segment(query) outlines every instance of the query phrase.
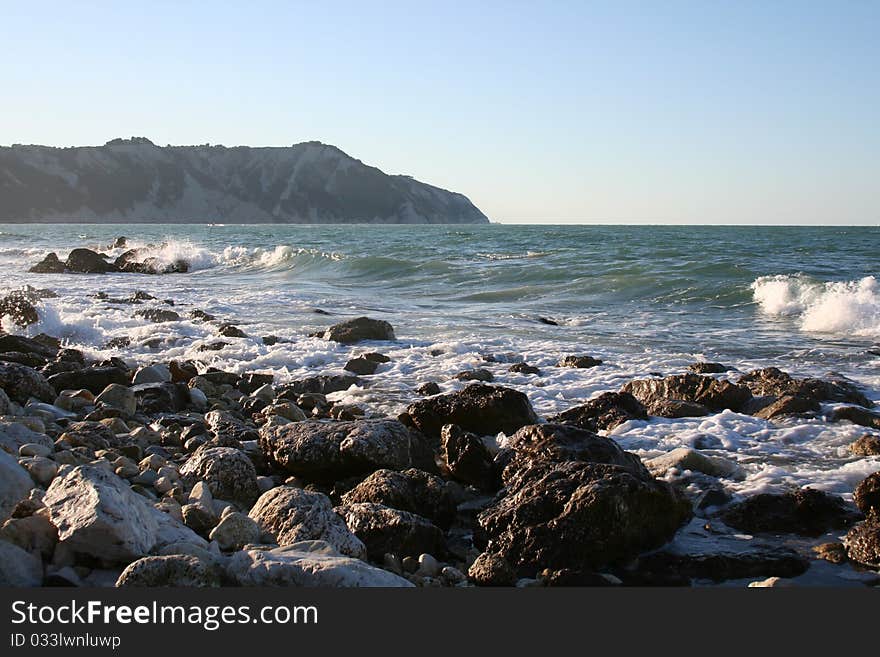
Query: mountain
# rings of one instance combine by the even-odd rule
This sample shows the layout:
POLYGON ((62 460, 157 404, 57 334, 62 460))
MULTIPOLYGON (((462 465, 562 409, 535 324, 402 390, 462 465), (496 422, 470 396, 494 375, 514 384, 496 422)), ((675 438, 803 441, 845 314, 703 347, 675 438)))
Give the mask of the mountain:
POLYGON ((402 175, 389 175, 350 156, 334 146, 310 141, 287 147, 157 146, 145 138, 113 139, 103 146, 62 148, 26 145, 0 147, 0 221, 115 222, 228 223, 488 223, 488 218, 463 195, 423 183, 402 175))

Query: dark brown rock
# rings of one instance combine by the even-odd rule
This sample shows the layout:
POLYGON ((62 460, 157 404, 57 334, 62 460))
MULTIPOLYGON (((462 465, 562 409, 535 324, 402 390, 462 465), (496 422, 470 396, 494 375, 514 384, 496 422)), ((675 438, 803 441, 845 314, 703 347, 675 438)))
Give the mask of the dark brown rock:
POLYGON ((484 552, 480 554, 468 570, 468 576, 476 585, 498 587, 513 586, 516 581, 516 573, 512 566, 501 556, 493 553, 484 552))
POLYGON ((570 355, 564 357, 559 360, 558 365, 559 367, 580 368, 591 368, 601 365, 604 361, 585 355, 570 355))
POLYGON ((880 455, 880 436, 873 434, 865 434, 855 441, 849 446, 851 452, 858 456, 865 456, 880 455))
POLYGON ((860 482, 854 493, 854 501, 859 510, 868 515, 873 512, 880 517, 880 471, 870 475, 860 482))
POLYGON ((525 374, 541 376, 541 370, 537 367, 530 365, 525 362, 521 362, 511 365, 507 370, 512 373, 525 374))
POLYGON ((759 411, 753 416, 764 419, 771 419, 782 416, 795 415, 800 415, 819 412, 821 407, 818 401, 811 399, 789 395, 785 395, 759 411))
POLYGON ((831 415, 831 421, 837 421, 846 420, 858 425, 870 428, 880 429, 880 414, 872 412, 864 408, 856 406, 847 406, 834 409, 831 415))
POLYGON ((78 248, 71 251, 68 256, 65 265, 67 271, 79 273, 104 273, 116 271, 116 267, 108 262, 105 257, 98 253, 89 249, 82 248, 78 248))
POLYGON ((407 409, 408 421, 427 436, 439 440, 442 427, 447 424, 455 424, 480 435, 487 435, 502 432, 510 435, 523 426, 536 423, 538 419, 526 395, 513 389, 476 383, 468 386, 459 392, 436 396, 414 402, 407 409))
POLYGON ((61 262, 56 253, 51 252, 41 261, 27 270, 31 273, 64 273, 66 269, 65 264, 61 262))
POLYGON ((220 336, 231 338, 246 338, 247 334, 243 331, 237 327, 231 324, 224 324, 219 327, 218 332, 220 336))
POLYGON ((381 561, 386 553, 396 554, 400 557, 415 556, 425 553, 436 555, 442 554, 444 550, 443 532, 424 517, 405 511, 390 508, 379 504, 367 503, 354 503, 340 506, 335 510, 342 516, 351 532, 366 545, 368 555, 372 560, 381 561))
POLYGON ((374 472, 352 489, 342 496, 343 504, 366 502, 373 503, 423 516, 440 527, 448 527, 454 518, 456 505, 444 481, 435 475, 415 469, 408 469, 402 472, 381 469, 374 472))
POLYGON ((719 374, 727 372, 730 368, 720 363, 710 362, 698 362, 689 366, 687 369, 698 374, 719 374))
POLYGON ((379 363, 373 360, 368 359, 364 357, 357 357, 359 358, 350 359, 344 367, 344 369, 358 375, 370 375, 374 374, 378 367, 379 363))
POLYGON ((860 392, 854 383, 844 380, 826 380, 813 378, 797 379, 782 371, 777 368, 767 368, 752 371, 740 378, 738 383, 749 388, 754 396, 768 396, 781 397, 787 395, 820 401, 828 401, 857 404, 868 408, 873 404, 860 392))
POLYGON ((673 418, 700 417, 708 415, 712 413, 705 405, 694 402, 674 399, 656 399, 648 406, 647 410, 649 414, 656 417, 673 418))
POLYGON ((395 340, 395 335, 391 324, 385 321, 372 319, 367 317, 359 317, 335 325, 326 330, 323 335, 324 339, 337 342, 350 344, 364 340, 395 340))
POLYGON ((489 370, 482 368, 477 368, 479 369, 468 370, 460 372, 454 375, 453 379, 461 381, 469 381, 490 382, 494 380, 494 375, 489 370))
POLYGON ((492 456, 480 438, 474 434, 465 431, 456 425, 445 425, 441 431, 441 455, 448 470, 455 479, 483 490, 497 490, 500 484, 500 478, 492 456))
POLYGON ((439 385, 435 382, 427 382, 419 387, 416 391, 418 395, 427 396, 431 396, 436 395, 441 393, 441 389, 439 385))
POLYGON ((791 533, 809 536, 818 536, 832 529, 843 529, 858 520, 859 514, 841 498, 810 488, 804 488, 782 494, 761 494, 750 497, 728 508, 720 517, 727 525, 749 533, 791 533))
POLYGON ((729 409, 735 411, 741 410, 751 397, 751 393, 747 387, 716 379, 712 377, 693 374, 672 375, 662 379, 656 378, 630 381, 622 387, 622 392, 629 392, 647 407, 660 400, 681 400, 701 404, 714 411, 729 409))
POLYGON ((627 421, 636 419, 647 420, 648 416, 644 407, 635 397, 627 393, 607 392, 581 405, 567 410, 553 417, 549 418, 548 422, 571 425, 593 432, 612 429, 627 421))
POLYGON ((39 321, 39 316, 36 309, 32 303, 22 295, 18 293, 12 293, 0 299, 0 319, 8 315, 18 327, 26 327, 39 321))

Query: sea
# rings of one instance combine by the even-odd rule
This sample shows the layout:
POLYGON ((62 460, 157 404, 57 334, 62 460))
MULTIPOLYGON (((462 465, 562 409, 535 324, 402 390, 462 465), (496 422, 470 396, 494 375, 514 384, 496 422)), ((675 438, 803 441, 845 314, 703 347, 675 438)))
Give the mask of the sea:
MULTIPOLYGON (((548 417, 633 379, 684 372, 689 364, 703 360, 720 362, 742 372, 772 365, 797 376, 844 375, 861 385, 869 398, 880 402, 880 227, 518 225, 438 226, 312 225, 0 224, 0 286, 10 291, 28 285, 58 293, 38 304, 40 322, 22 330, 3 320, 6 331, 50 334, 98 359, 116 355, 136 364, 189 358, 223 370, 269 372, 278 383, 319 374, 341 374, 347 360, 364 351, 380 351, 392 359, 362 385, 331 395, 334 400, 361 405, 371 415, 395 415, 417 396, 417 387, 432 380, 449 392, 465 385, 451 377, 466 369, 489 368, 497 383, 525 391, 538 413, 548 417), (31 274, 26 270, 53 250, 63 259, 76 246, 118 255, 110 246, 120 235, 165 263, 186 259, 191 271, 178 274, 31 274), (392 323, 397 341, 347 346, 308 336, 347 318, 365 315, 392 323), (177 311, 182 320, 155 324, 134 315, 135 310, 153 306, 177 311), (590 370, 557 367, 560 357, 583 354, 602 359, 603 364, 590 370), (114 304, 95 298, 99 292, 116 299, 141 290, 159 298, 141 305, 114 304), (509 365, 523 360, 539 368, 541 376, 509 373, 509 365), (247 338, 219 338, 220 322, 238 325, 247 338), (217 322, 199 323, 187 317, 196 308, 217 316, 217 322), (230 343, 220 351, 199 351, 200 346, 219 340, 230 343), (130 347, 107 349, 107 343, 122 336, 131 339, 130 347), (278 336, 277 344, 264 345, 263 336, 278 336)), ((646 459, 678 447, 700 445, 707 453, 737 462, 742 473, 723 484, 735 496, 810 486, 849 497, 860 480, 880 468, 880 457, 855 457, 847 446, 867 430, 849 423, 797 418, 769 421, 727 411, 703 418, 631 421, 611 431, 611 438, 646 459)))

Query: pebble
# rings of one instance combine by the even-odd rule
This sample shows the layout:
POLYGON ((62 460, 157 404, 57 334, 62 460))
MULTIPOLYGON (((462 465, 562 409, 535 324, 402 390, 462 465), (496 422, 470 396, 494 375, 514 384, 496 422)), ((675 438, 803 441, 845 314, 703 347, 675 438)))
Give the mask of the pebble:
POLYGON ((423 553, 418 557, 418 568, 417 573, 425 577, 436 577, 440 571, 440 566, 437 560, 432 555, 423 553))

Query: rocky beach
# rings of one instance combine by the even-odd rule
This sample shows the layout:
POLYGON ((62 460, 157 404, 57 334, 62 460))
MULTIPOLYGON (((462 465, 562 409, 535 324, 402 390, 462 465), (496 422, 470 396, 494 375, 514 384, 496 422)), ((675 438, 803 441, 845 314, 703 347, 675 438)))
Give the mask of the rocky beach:
MULTIPOLYGON (((162 298, 160 280, 195 287, 193 253, 167 258, 119 237, 102 249, 79 247, 60 253, 28 253, 27 283, 8 290, 0 301, 4 331, 0 338, 0 582, 8 586, 201 586, 740 586, 831 585, 876 586, 880 581, 880 416, 875 388, 843 374, 798 375, 774 365, 750 368, 700 358, 663 364, 661 371, 623 367, 603 348, 525 353, 412 341, 389 312, 357 314, 341 308, 311 309, 307 328, 275 334, 253 332, 250 318, 201 307, 193 299, 162 298), (66 286, 86 285, 94 313, 123 313, 140 327, 129 336, 72 333, 53 308, 66 286), (248 353, 287 346, 332 352, 333 362, 305 359, 282 369, 248 353), (827 457, 775 456, 759 446, 807 444, 833 434, 827 457), (163 331, 180 325, 199 327, 182 352, 163 331), (411 365, 414 350, 427 362, 467 354, 427 373, 411 365), (830 459, 833 485, 816 473, 815 462, 830 459), (571 394, 546 392, 557 382, 571 394)), ((541 315, 534 320, 549 330, 565 322, 541 315)))

